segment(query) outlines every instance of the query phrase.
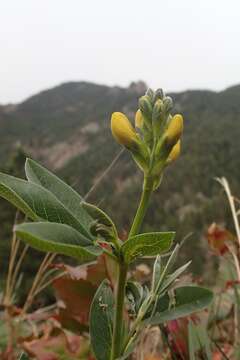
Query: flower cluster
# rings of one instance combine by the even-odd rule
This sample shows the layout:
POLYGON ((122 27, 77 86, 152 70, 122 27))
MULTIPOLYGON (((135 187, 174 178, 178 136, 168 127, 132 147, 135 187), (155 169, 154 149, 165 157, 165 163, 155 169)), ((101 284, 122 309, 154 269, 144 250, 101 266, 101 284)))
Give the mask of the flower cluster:
POLYGON ((134 159, 138 165, 143 171, 146 177, 151 178, 153 182, 153 188, 156 189, 159 185, 164 168, 179 157, 181 148, 181 137, 183 130, 183 117, 179 114, 172 116, 171 111, 173 107, 173 101, 169 96, 165 96, 161 88, 155 91, 149 89, 144 96, 139 99, 139 108, 136 113, 135 118, 135 129, 124 113, 118 112, 112 113, 111 124, 112 133, 117 142, 124 146, 131 152, 134 159))

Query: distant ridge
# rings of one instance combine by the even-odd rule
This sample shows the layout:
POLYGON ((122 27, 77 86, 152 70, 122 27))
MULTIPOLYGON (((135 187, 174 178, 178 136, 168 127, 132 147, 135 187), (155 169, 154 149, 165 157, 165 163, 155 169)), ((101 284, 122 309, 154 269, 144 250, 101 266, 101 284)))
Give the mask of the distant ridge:
MULTIPOLYGON (((136 82, 125 88, 116 86, 112 87, 85 82, 68 82, 36 94, 19 104, 0 107, 0 165, 3 169, 19 144, 26 153, 58 173, 84 195, 92 186, 121 149, 112 138, 109 126, 111 113, 115 111, 124 111, 132 121, 138 105, 138 97, 145 92, 146 86, 145 82, 136 82)), ((240 195, 240 85, 236 85, 219 92, 207 90, 190 90, 170 94, 174 100, 175 106, 174 111, 183 113, 185 120, 182 154, 176 164, 167 170, 160 190, 154 198, 151 210, 148 215, 146 228, 178 229, 178 240, 190 232, 195 231, 195 240, 188 249, 200 253, 197 265, 201 268, 201 250, 204 254, 203 235, 208 223, 215 220, 224 221, 228 212, 219 186, 213 179, 218 176, 227 176, 234 190, 240 195)), ((91 201, 102 204, 102 207, 109 211, 123 228, 127 228, 129 219, 134 213, 141 176, 137 168, 132 164, 129 153, 125 152, 111 172, 91 195, 91 201)))

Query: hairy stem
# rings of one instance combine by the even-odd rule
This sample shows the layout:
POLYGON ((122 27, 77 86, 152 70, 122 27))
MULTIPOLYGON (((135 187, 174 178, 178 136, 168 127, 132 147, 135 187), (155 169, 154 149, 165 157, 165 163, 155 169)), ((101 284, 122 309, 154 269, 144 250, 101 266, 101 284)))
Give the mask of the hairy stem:
POLYGON ((116 295, 116 308, 114 322, 113 340, 112 347, 112 355, 111 359, 113 360, 120 356, 121 354, 122 343, 123 327, 123 312, 124 306, 125 288, 127 276, 128 266, 123 263, 118 265, 118 279, 116 295))
POLYGON ((132 236, 136 235, 139 231, 142 224, 142 222, 149 204, 150 197, 153 190, 152 178, 146 177, 144 179, 143 190, 139 206, 136 213, 131 229, 129 233, 129 238, 132 236))
MULTIPOLYGON (((120 356, 122 352, 123 338, 123 320, 124 302, 126 281, 127 279, 128 266, 121 259, 118 264, 118 278, 116 294, 116 308, 114 320, 113 337, 112 347, 111 360, 114 360, 120 356)), ((129 237, 136 235, 139 231, 141 226, 148 207, 151 193, 153 188, 151 179, 146 177, 144 180, 143 190, 140 201, 131 229, 129 233, 129 237)))

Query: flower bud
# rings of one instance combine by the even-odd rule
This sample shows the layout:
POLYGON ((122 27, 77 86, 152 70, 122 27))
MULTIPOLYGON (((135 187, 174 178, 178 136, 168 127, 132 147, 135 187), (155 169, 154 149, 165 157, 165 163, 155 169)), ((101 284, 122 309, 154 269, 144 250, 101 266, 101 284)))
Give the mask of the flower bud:
POLYGON ((155 103, 153 110, 153 114, 152 116, 153 122, 155 122, 160 120, 160 116, 162 111, 163 101, 160 99, 158 99, 155 103))
POLYGON ((178 141, 174 146, 171 151, 167 159, 166 163, 168 164, 172 162, 173 161, 177 160, 178 156, 179 157, 181 150, 181 142, 179 139, 178 141))
POLYGON ((164 93, 162 89, 160 88, 156 90, 155 93, 154 100, 157 101, 155 100, 159 99, 163 100, 164 96, 164 93))
POLYGON ((149 96, 145 95, 146 96, 142 96, 139 100, 139 107, 143 116, 145 120, 146 118, 147 124, 147 125, 151 127, 152 113, 153 108, 152 110, 151 98, 150 100, 149 96))
POLYGON ((111 130, 114 137, 118 143, 128 148, 132 147, 134 143, 136 143, 138 139, 137 134, 127 117, 122 113, 120 112, 115 112, 112 114, 111 121, 111 130))
POLYGON ((174 146, 180 138, 183 131, 183 119, 182 115, 178 114, 174 115, 170 122, 168 127, 166 131, 166 141, 167 145, 172 146, 174 146))
POLYGON ((138 109, 135 115, 135 127, 139 129, 141 129, 142 128, 144 119, 140 109, 138 109))
POLYGON ((168 113, 172 110, 173 106, 173 102, 171 97, 168 96, 163 99, 164 109, 165 112, 168 113))
POLYGON ((150 88, 149 87, 146 93, 146 96, 148 96, 152 103, 154 100, 154 95, 155 95, 154 91, 150 88))

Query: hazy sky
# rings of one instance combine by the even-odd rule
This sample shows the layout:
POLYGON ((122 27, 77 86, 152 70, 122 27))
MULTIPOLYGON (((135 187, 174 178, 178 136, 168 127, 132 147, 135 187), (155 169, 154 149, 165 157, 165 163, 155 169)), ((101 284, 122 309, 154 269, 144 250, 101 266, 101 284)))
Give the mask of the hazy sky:
POLYGON ((153 87, 162 87, 166 90, 181 90, 189 88, 206 88, 220 90, 226 87, 240 82, 240 0, 118 0, 1 0, 0 9, 0 103, 17 102, 39 91, 69 80, 83 80, 112 85, 118 84, 124 86, 135 80, 142 79, 153 87))

